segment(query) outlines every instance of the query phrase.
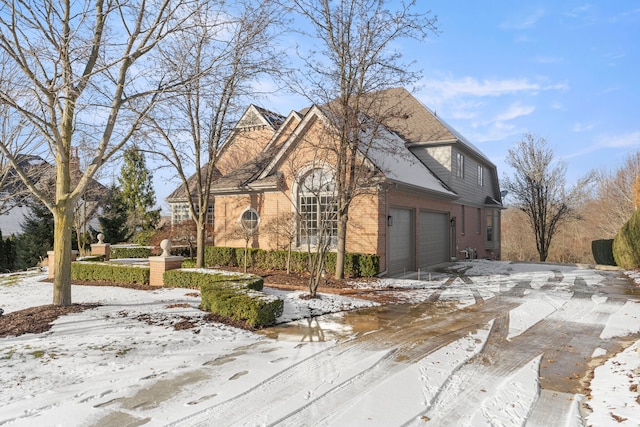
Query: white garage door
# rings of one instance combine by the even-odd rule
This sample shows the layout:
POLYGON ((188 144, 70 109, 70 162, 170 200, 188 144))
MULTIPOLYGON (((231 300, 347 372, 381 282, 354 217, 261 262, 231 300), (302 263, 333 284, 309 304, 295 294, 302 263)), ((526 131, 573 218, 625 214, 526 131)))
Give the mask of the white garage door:
POLYGON ((449 217, 447 213, 441 213, 421 211, 419 219, 418 250, 419 267, 423 269, 435 264, 445 262, 449 260, 449 217))
POLYGON ((389 227, 390 245, 388 276, 394 276, 402 275, 405 272, 415 271, 414 236, 414 211, 410 209, 390 208, 391 224, 389 227))

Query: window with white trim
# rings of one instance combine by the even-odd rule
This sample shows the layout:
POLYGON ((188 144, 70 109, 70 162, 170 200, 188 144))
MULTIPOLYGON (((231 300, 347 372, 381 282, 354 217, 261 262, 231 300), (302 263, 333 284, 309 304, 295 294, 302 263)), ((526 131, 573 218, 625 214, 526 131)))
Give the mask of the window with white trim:
POLYGON ((171 205, 171 209, 172 219, 171 217, 172 224, 179 224, 190 219, 190 215, 188 203, 174 203, 171 205))
POLYGON ((250 232, 254 232, 258 229, 260 218, 258 213, 254 208, 249 208, 242 213, 240 220, 241 225, 243 229, 250 232))
POLYGON ((456 152, 456 159, 455 172, 456 176, 460 178, 464 178, 464 156, 461 152, 456 152))
POLYGON ((484 185, 484 168, 482 165, 478 165, 478 186, 481 187, 484 185))
POLYGON ((335 199, 335 182, 333 174, 327 169, 316 168, 307 173, 300 182, 297 199, 300 216, 298 227, 299 245, 309 244, 314 245, 321 243, 335 245, 337 238, 337 211, 335 199))

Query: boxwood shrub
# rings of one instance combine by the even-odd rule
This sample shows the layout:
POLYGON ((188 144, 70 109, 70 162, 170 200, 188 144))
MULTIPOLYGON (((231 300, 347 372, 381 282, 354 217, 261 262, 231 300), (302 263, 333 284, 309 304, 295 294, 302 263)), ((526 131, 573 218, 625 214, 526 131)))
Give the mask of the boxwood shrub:
MULTIPOLYGON (((379 256, 374 254, 346 253, 345 258, 345 277, 371 277, 379 274, 379 256)), ((244 248, 216 247, 206 247, 205 252, 205 265, 209 267, 233 267, 244 266, 244 259, 245 255, 244 248)), ((287 251, 272 251, 250 248, 247 255, 248 259, 247 265, 252 268, 280 270, 286 270, 287 251)), ((291 270, 299 272, 308 271, 308 252, 293 251, 291 255, 291 270)), ((325 264, 326 270, 331 274, 335 273, 336 252, 330 252, 326 254, 325 264)))
POLYGON ((274 296, 269 295, 250 289, 243 283, 223 282, 225 283, 210 283, 204 284, 201 288, 202 309, 206 310, 237 321, 245 322, 254 327, 258 327, 267 326, 275 323, 277 318, 282 315, 284 304, 282 300, 274 296))
POLYGON ((71 269, 71 280, 105 281, 117 283, 149 285, 150 270, 148 266, 138 266, 114 263, 88 262, 80 261, 72 262, 71 269))
POLYGON ((124 246, 122 247, 113 245, 115 246, 111 246, 110 258, 113 259, 136 258, 149 258, 152 254, 152 248, 147 246, 124 246))
POLYGON ((618 232, 614 240, 612 248, 615 261, 617 265, 627 270, 637 269, 640 268, 640 210, 636 210, 631 217, 618 232))
POLYGON ((165 272, 163 276, 165 287, 199 288, 201 293, 201 308, 236 321, 244 322, 252 327, 260 327, 274 324, 277 318, 282 315, 284 302, 278 298, 260 292, 263 288, 263 278, 250 274, 238 274, 212 270, 208 271, 197 269, 179 269, 165 272))
POLYGON ((615 266, 616 264, 613 254, 613 239, 604 239, 600 240, 596 240, 592 241, 592 252, 594 259, 597 264, 604 265, 610 265, 615 266))
POLYGON ((177 287, 184 288, 201 289, 203 284, 216 283, 220 284, 229 283, 243 283, 247 288, 258 291, 263 289, 263 278, 252 274, 232 273, 213 270, 208 271, 197 269, 191 269, 183 268, 179 269, 166 271, 163 275, 164 283, 164 287, 177 287))

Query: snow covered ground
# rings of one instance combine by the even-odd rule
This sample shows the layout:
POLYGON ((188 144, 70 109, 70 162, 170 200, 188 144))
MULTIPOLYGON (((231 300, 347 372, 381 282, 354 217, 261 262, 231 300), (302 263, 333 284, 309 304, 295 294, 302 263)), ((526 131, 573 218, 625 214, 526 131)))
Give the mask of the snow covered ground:
MULTIPOLYGON (((620 273, 553 265, 477 261, 455 263, 447 273, 433 273, 426 281, 386 279, 367 284, 374 291, 392 292, 407 304, 379 313, 371 301, 326 294, 319 300, 301 300, 298 292, 264 289, 286 300, 282 321, 290 324, 257 334, 202 320, 197 292, 181 289, 136 290, 113 287, 73 286, 73 302, 101 303, 97 308, 59 318, 49 332, 0 339, 0 426, 93 426, 346 425, 394 426, 487 425, 640 426, 640 356, 637 350, 640 330, 640 299, 636 296, 609 292, 610 283, 621 282, 620 273), (566 356, 578 358, 581 344, 590 352, 585 363, 597 364, 589 395, 557 391, 541 385, 566 356), (605 348, 612 341, 621 343, 617 355, 605 348), (183 321, 197 324, 192 329, 175 329, 183 321), (325 313, 335 313, 319 318, 310 318, 325 313)), ((45 275, 32 275, 19 280, 0 276, 0 306, 6 313, 52 302, 51 284, 41 282, 45 275)))

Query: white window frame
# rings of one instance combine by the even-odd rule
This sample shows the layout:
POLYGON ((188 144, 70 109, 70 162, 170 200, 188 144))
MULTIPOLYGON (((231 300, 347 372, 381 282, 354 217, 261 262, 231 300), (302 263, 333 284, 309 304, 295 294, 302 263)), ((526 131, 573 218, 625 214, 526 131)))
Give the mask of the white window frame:
POLYGON ((458 178, 464 178, 464 165, 465 159, 464 154, 460 153, 462 152, 457 151, 456 154, 456 166, 455 173, 458 178))
POLYGON ((298 240, 298 246, 309 245, 314 246, 318 245, 318 233, 321 226, 327 227, 326 235, 330 238, 329 245, 334 247, 337 243, 337 219, 335 197, 335 180, 333 171, 326 167, 313 167, 300 174, 299 183, 296 190, 296 202, 300 217, 297 228, 298 240))
POLYGON ((249 232, 255 232, 259 227, 261 219, 259 213, 255 209, 250 207, 244 210, 241 214, 238 220, 240 224, 243 229, 249 232))
POLYGON ((482 165, 478 165, 478 185, 479 187, 483 187, 484 185, 484 168, 482 165))

